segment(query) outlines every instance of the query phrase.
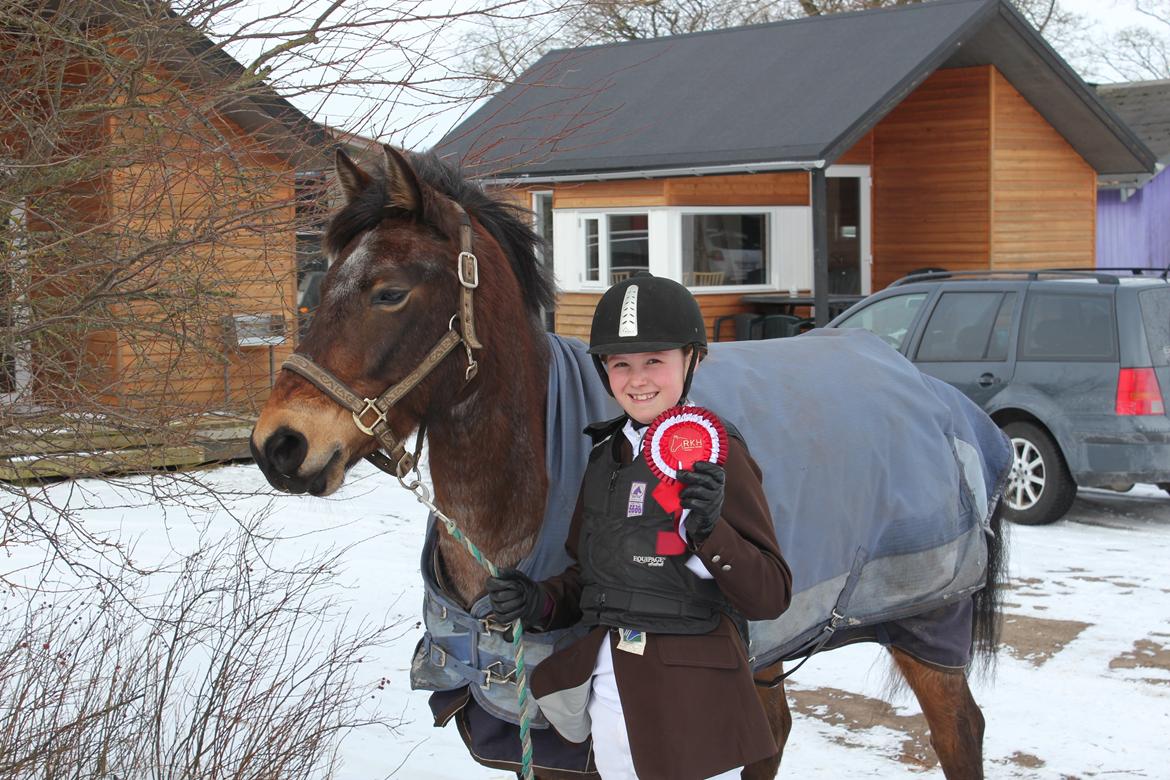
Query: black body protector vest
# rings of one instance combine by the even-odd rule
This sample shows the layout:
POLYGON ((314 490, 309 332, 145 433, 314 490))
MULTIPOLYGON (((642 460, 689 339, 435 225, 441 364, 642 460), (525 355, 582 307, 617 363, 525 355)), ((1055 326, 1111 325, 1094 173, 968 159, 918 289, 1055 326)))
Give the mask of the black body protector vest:
POLYGON ((594 448, 583 481, 583 522, 577 549, 583 587, 580 604, 584 624, 639 629, 651 633, 706 634, 718 625, 721 613, 730 616, 743 633, 747 622, 730 605, 713 579, 702 579, 684 565, 693 552, 671 555, 658 553, 659 534, 677 534, 677 520, 657 503, 652 495, 659 482, 643 458, 637 452, 629 464, 620 462, 621 445, 625 442, 624 417, 586 429, 596 440, 610 434, 594 448))

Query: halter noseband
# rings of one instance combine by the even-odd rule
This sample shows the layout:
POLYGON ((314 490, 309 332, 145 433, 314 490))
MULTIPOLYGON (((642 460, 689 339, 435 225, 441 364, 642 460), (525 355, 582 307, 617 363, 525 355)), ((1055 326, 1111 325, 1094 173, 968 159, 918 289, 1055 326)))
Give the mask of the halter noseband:
POLYGON ((467 212, 457 203, 453 203, 460 217, 461 250, 457 258, 457 273, 461 288, 459 311, 451 318, 447 332, 408 376, 373 399, 361 397, 330 372, 303 355, 294 353, 283 362, 282 368, 302 376, 327 396, 351 412, 355 425, 364 433, 375 438, 388 457, 377 450, 365 458, 382 470, 401 478, 414 468, 423 437, 421 425, 415 454, 407 452, 403 441, 396 438, 391 430, 386 417, 390 409, 429 374, 461 342, 469 359, 464 381, 470 381, 477 374, 478 366, 471 350, 482 348, 474 329, 473 292, 479 285, 478 261, 472 250, 472 227, 467 212), (456 318, 459 322, 459 332, 455 328, 456 318))

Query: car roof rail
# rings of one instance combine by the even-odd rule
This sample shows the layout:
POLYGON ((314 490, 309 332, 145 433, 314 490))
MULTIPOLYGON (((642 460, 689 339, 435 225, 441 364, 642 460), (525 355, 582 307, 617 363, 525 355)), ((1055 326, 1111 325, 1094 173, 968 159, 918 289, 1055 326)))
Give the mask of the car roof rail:
POLYGON ((1098 283, 1115 285, 1119 284, 1117 275, 1084 269, 1054 269, 1009 270, 929 271, 907 275, 891 283, 891 287, 918 282, 937 280, 973 281, 1003 279, 1022 279, 1034 282, 1042 277, 1054 277, 1074 279, 1084 278, 1095 279, 1098 283))
POLYGON ((1147 267, 1123 267, 1099 269, 1099 271, 1107 273, 1128 273, 1134 276, 1138 276, 1150 278, 1158 278, 1164 280, 1170 279, 1170 266, 1163 269, 1147 267))

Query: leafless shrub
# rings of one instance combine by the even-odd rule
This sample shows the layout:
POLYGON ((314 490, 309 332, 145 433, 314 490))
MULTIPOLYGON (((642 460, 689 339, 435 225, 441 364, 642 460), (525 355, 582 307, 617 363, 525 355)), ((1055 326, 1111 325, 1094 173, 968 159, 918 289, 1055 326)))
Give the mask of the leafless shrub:
POLYGON ((273 564, 274 542, 259 542, 254 527, 222 540, 206 542, 178 563, 147 577, 132 577, 125 572, 85 587, 50 565, 32 589, 6 588, 0 620, 0 778, 302 778, 330 776, 340 742, 348 732, 358 727, 393 728, 394 724, 366 716, 363 701, 385 684, 364 661, 397 627, 345 624, 341 606, 330 594, 335 556, 299 561, 285 569, 273 564), (170 579, 159 595, 151 594, 160 579, 170 579))

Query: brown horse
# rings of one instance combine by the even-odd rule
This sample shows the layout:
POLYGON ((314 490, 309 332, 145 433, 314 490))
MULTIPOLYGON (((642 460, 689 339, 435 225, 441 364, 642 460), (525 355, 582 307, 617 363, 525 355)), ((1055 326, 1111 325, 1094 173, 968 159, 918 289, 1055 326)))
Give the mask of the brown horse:
MULTIPOLYGON (((549 355, 540 313, 554 303, 549 272, 534 258, 535 241, 526 211, 495 200, 436 159, 387 149, 384 168, 368 173, 338 151, 337 175, 346 199, 326 233, 325 247, 331 261, 316 316, 298 351, 309 367, 282 371, 252 433, 252 452, 270 483, 283 491, 325 496, 339 489, 350 466, 379 449, 389 449, 395 462, 406 456, 399 441, 425 425, 436 503, 499 566, 515 565, 531 548, 541 523, 547 487, 544 419, 549 355), (369 404, 389 387, 396 387, 391 401, 369 404), (467 259, 470 242, 479 263, 467 259)), ((949 780, 982 778, 983 717, 971 694, 964 671, 935 668, 895 648, 892 660, 921 703, 941 766, 949 780)), ((485 571, 461 546, 443 534, 439 542, 440 565, 452 594, 468 606, 484 590, 485 571)), ((999 574, 998 546, 993 539, 987 586, 975 596, 975 646, 986 655, 994 648, 997 610, 994 585, 999 574)), ((792 721, 782 684, 758 690, 782 752, 792 721)), ((745 778, 774 778, 780 762, 780 755, 744 769, 745 778)), ((780 664, 757 671, 758 680, 775 678, 780 664)))

